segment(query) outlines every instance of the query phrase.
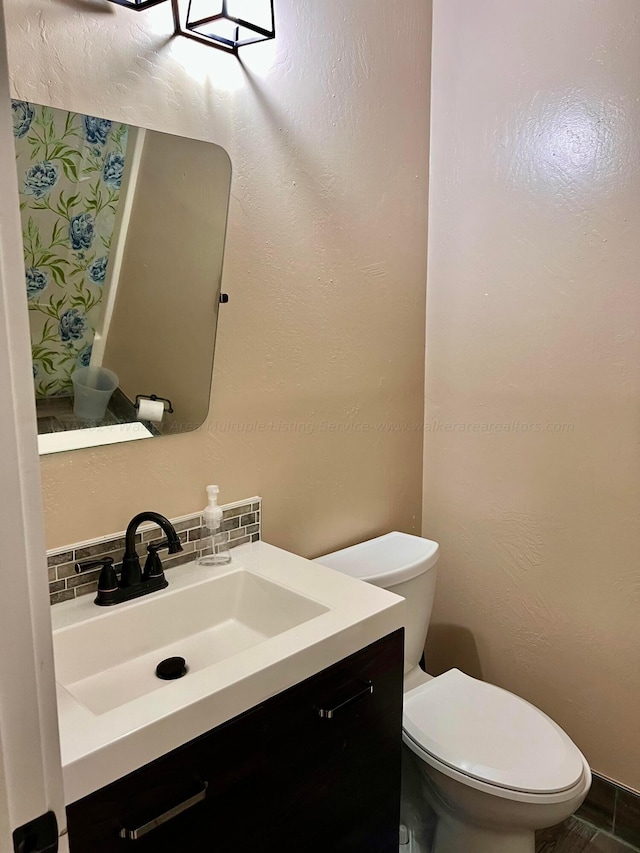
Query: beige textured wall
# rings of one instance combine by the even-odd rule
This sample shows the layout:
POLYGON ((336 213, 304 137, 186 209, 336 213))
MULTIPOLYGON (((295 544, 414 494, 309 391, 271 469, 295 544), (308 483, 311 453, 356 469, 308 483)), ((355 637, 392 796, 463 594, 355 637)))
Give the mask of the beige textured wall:
POLYGON ((640 4, 635 0, 480 0, 435 0, 434 11, 433 91, 427 328, 427 421, 436 421, 425 435, 424 534, 442 542, 442 560, 427 662, 435 672, 458 663, 532 701, 558 721, 585 752, 594 769, 640 790, 640 407, 640 240, 640 52, 640 4), (508 424, 541 424, 540 430, 485 431, 488 424, 508 424))
POLYGON ((244 50, 244 68, 230 56, 185 40, 167 40, 171 27, 168 2, 141 14, 107 3, 49 0, 8 0, 9 52, 15 96, 219 143, 231 156, 233 175, 223 286, 232 296, 220 317, 209 430, 93 451, 43 457, 42 470, 49 547, 121 529, 135 512, 147 507, 173 516, 203 507, 205 484, 218 481, 224 502, 259 493, 265 499, 264 533, 267 540, 308 556, 396 527, 414 532, 420 527, 422 434, 411 426, 422 420, 426 259, 430 2, 407 0, 399 17, 393 4, 358 0, 278 0, 277 41, 244 50), (237 424, 255 427, 252 431, 238 431, 237 424))

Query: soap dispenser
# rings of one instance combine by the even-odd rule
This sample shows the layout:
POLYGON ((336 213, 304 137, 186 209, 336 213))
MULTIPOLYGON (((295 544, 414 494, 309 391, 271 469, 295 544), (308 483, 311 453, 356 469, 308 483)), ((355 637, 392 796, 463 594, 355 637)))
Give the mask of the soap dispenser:
POLYGON ((231 556, 226 533, 222 529, 222 520, 223 512, 217 503, 219 488, 216 484, 207 486, 208 504, 203 513, 203 534, 201 542, 202 555, 196 559, 197 564, 208 566, 225 565, 231 562, 231 556))

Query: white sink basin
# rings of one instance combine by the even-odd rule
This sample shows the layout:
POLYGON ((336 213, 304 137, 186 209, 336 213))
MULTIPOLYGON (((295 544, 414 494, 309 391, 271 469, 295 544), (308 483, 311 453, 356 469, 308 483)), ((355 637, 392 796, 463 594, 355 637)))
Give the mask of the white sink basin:
POLYGON ((221 570, 187 564, 169 570, 167 589, 112 607, 97 607, 90 595, 51 607, 61 753, 66 803, 71 803, 254 707, 402 626, 405 601, 395 595, 259 541, 234 548, 232 565, 221 570), (155 676, 156 665, 163 659, 176 656, 185 658, 189 671, 176 681, 162 681, 155 676))
POLYGON ((101 714, 154 691, 170 689, 173 683, 159 679, 155 674, 156 665, 166 658, 177 656, 185 658, 188 669, 184 679, 203 669, 240 653, 328 611, 327 607, 307 597, 244 569, 237 569, 190 587, 177 590, 175 594, 156 597, 152 594, 123 609, 115 607, 108 617, 92 620, 57 631, 54 635, 54 653, 57 681, 82 704, 95 714, 101 714))

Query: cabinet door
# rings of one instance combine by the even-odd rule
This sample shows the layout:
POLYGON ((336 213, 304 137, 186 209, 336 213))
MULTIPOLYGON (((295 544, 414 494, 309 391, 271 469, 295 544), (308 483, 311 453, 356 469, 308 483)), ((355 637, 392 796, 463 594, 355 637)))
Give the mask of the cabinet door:
POLYGON ((261 851, 301 850, 310 853, 397 853, 398 842, 402 707, 403 631, 398 631, 271 700, 268 705, 265 745, 265 792, 268 797, 268 829, 261 851))
POLYGON ((235 853, 239 850, 259 850, 263 820, 259 782, 263 761, 262 741, 263 711, 259 708, 169 753, 154 762, 69 806, 67 810, 71 853, 190 853, 194 851, 211 851, 217 853, 235 853))

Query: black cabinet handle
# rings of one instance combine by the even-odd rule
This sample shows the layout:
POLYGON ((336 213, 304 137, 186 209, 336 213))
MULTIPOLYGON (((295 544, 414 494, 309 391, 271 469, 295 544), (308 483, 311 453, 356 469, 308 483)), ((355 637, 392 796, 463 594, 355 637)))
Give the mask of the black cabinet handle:
POLYGON ((340 701, 331 708, 318 708, 318 714, 321 719, 333 719, 337 712, 357 701, 362 699, 369 695, 373 694, 374 690, 373 684, 371 682, 367 682, 361 689, 342 701, 340 701))
POLYGON ((121 828, 120 833, 120 838, 131 841, 135 841, 140 839, 155 829, 166 823, 194 806, 205 799, 207 794, 208 783, 204 782, 201 790, 191 797, 160 815, 148 821, 141 826, 134 829, 121 828))

